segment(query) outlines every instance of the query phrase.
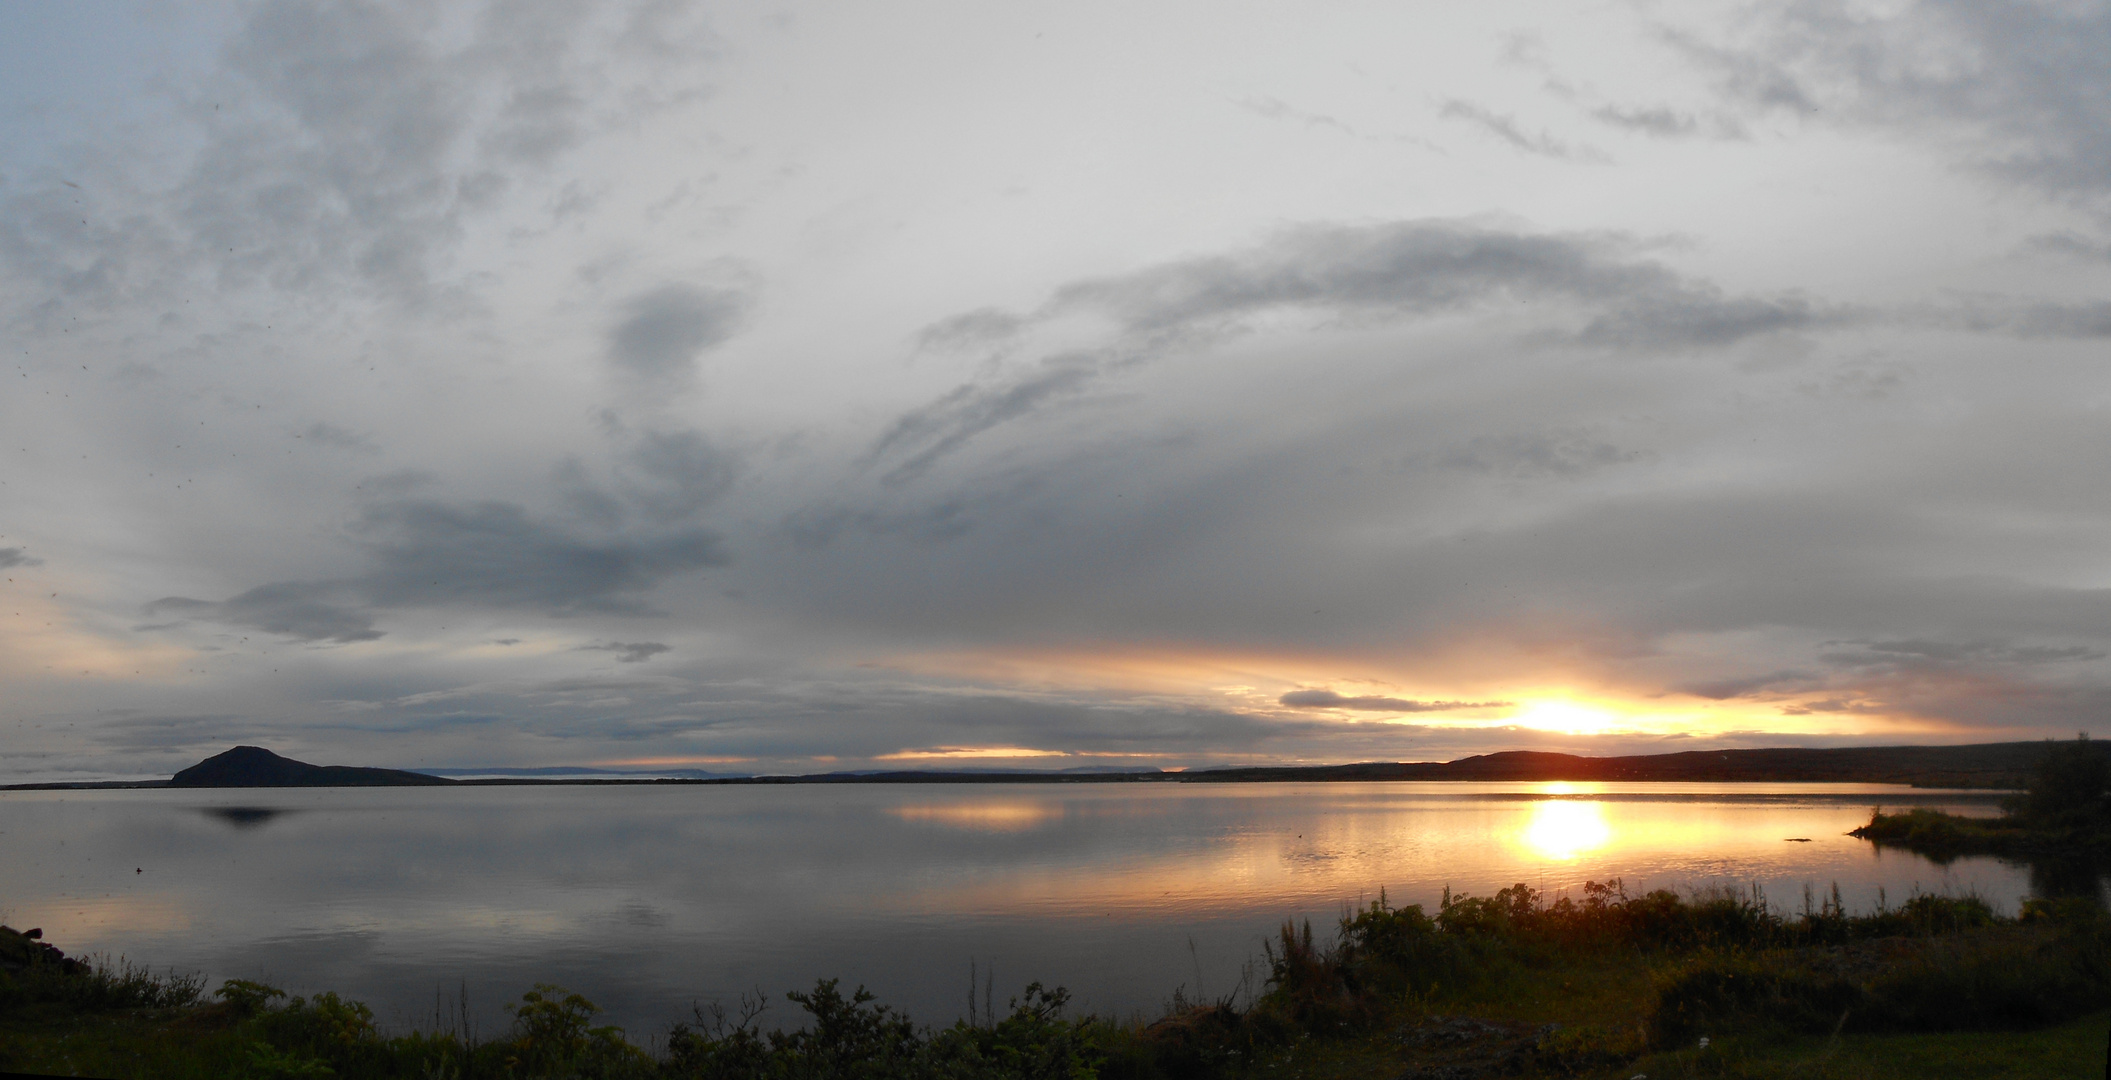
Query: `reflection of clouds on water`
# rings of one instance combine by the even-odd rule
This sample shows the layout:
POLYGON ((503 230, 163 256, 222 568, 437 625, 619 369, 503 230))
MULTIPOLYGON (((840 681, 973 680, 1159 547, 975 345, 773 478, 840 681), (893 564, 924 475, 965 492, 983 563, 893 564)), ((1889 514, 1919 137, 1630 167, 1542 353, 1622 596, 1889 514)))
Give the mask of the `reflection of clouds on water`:
POLYGON ((277 808, 246 806, 216 806, 202 808, 202 813, 225 822, 239 829, 252 829, 261 827, 275 818, 288 814, 293 811, 277 808))
POLYGON ((1326 920, 1379 894, 1432 908, 1445 887, 1478 895, 1524 880, 1554 896, 1592 880, 1624 878, 1630 890, 1755 885, 1784 900, 1837 881, 1851 910, 1873 907, 1877 889, 1976 891, 2013 913, 2027 875, 1989 860, 1961 860, 1951 869, 1844 836, 1876 803, 1954 807, 1958 797, 1924 792, 1612 785, 1348 784, 1170 785, 354 788, 253 791, 10 792, 0 796, 0 891, 14 912, 74 951, 124 955, 224 978, 279 978, 291 993, 330 989, 365 998, 394 1023, 430 1016, 432 987, 464 982, 486 1021, 505 1023, 497 1007, 537 981, 553 979, 583 992, 636 1032, 661 1030, 693 1000, 731 1001, 760 984, 773 993, 841 975, 924 1017, 952 1017, 968 956, 1000 956, 999 980, 1062 982, 1105 1009, 1149 1008, 1164 1000, 1168 970, 1236 982, 1240 963, 1287 915, 1326 920))
POLYGON ((1062 816, 1062 807, 1048 802, 983 801, 976 800, 952 803, 920 804, 887 808, 886 812, 904 821, 933 824, 964 830, 988 832, 1016 832, 1037 828, 1062 816))
POLYGON ((1594 802, 1562 801, 1541 802, 1534 810, 1529 822, 1520 835, 1523 844, 1542 857, 1559 861, 1567 861, 1605 846, 1612 840, 1612 832, 1604 819, 1601 806, 1594 802))

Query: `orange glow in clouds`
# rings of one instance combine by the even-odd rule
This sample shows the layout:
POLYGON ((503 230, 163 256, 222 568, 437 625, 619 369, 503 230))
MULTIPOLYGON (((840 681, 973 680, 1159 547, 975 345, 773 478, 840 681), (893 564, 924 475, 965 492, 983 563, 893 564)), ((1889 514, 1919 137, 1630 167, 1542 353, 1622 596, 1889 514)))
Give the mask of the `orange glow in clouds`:
MULTIPOLYGON (((1728 732, 1763 732, 1783 736, 1877 734, 1895 736, 1951 729, 1907 716, 1793 712, 1796 700, 1700 699, 1652 685, 1607 686, 1605 673, 1581 669, 1572 657, 1533 655, 1497 642, 1462 641, 1437 653, 1390 660, 1373 656, 1227 650, 1162 641, 1034 649, 981 649, 901 655, 869 661, 867 665, 1000 692, 1089 697, 1101 702, 1148 703, 1207 708, 1280 719, 1329 720, 1348 725, 1387 725, 1456 730, 1524 729, 1562 736, 1638 735, 1712 735, 1728 732), (1285 693, 1330 690, 1345 699, 1342 705, 1314 707, 1283 704, 1285 693), (1453 707, 1382 709, 1349 704, 1389 698, 1420 704, 1475 703, 1453 707)), ((1056 756, 1053 752, 1006 748, 943 747, 890 754, 880 760, 927 760, 1056 756)))

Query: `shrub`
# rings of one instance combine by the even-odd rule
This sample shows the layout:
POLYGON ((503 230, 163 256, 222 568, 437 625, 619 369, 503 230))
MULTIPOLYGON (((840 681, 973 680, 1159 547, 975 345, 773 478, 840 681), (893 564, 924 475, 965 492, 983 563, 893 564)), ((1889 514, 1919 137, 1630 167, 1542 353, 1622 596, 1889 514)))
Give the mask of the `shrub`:
POLYGON ((269 1007, 272 1000, 286 997, 285 991, 258 982, 247 980, 226 980, 215 994, 238 1016, 246 1017, 254 1015, 269 1007))
POLYGON ((2009 813, 2041 828, 2096 828, 2111 822, 2111 812, 2107 812, 2107 800, 2111 800, 2111 760, 2083 733, 2072 743, 2048 743, 2047 752, 2025 794, 2008 805, 2009 813))
POLYGON ((650 1061, 643 1053, 624 1039, 622 1030, 614 1026, 592 1026, 591 1021, 601 1010, 586 998, 554 984, 542 983, 523 995, 521 1002, 506 1007, 515 1018, 515 1038, 509 1048, 509 1069, 521 1069, 533 1076, 608 1076, 638 1070, 650 1061))

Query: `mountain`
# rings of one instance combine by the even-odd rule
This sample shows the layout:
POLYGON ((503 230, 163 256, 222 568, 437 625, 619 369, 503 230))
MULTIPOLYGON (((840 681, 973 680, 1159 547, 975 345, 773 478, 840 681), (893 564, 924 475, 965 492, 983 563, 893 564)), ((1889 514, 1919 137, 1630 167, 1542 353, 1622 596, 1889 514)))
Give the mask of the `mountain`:
POLYGON ((319 766, 286 758, 261 747, 238 746, 174 774, 167 787, 218 788, 386 786, 424 786, 454 784, 454 780, 399 770, 342 766, 319 766))

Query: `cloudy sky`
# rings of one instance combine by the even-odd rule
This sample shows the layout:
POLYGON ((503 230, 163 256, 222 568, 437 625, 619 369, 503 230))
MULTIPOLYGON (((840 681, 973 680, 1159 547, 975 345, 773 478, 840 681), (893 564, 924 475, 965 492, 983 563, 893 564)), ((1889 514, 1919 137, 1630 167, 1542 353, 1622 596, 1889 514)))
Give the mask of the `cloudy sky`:
POLYGON ((0 451, 0 770, 10 779, 163 774, 241 741, 312 760, 411 767, 589 765, 775 772, 878 767, 1163 765, 1437 759, 1522 746, 1623 753, 1699 746, 1981 741, 2111 731, 2111 7, 2078 2, 1512 3, 733 3, 12 3, 0 9, 0 451))

